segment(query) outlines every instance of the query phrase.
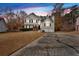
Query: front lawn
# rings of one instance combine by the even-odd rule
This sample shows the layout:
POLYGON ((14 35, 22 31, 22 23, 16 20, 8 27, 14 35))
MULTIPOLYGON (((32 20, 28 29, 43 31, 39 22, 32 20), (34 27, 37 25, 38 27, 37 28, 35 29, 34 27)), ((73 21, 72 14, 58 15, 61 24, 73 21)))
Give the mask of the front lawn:
POLYGON ((4 55, 5 56, 9 55, 17 50, 30 43, 34 40, 38 38, 44 34, 44 33, 33 31, 35 32, 31 31, 27 31, 29 32, 18 32, 4 33, 0 33, 0 55, 3 56, 4 55))

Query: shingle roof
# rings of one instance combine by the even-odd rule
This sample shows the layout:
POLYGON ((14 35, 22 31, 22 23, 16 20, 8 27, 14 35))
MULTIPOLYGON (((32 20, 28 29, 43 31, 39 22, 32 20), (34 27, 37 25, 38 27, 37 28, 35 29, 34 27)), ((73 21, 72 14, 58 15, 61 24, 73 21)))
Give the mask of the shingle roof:
POLYGON ((0 21, 3 20, 5 24, 6 24, 6 23, 3 17, 0 17, 0 21))

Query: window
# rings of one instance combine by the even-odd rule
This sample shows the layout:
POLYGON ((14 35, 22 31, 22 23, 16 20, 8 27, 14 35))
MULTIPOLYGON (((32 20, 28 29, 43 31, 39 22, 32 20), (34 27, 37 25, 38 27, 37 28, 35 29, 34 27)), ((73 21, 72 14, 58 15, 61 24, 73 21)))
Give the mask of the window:
POLYGON ((44 26, 46 26, 46 23, 44 23, 44 26))
POLYGON ((31 20, 29 20, 30 23, 34 23, 33 22, 32 18, 31 20))
POLYGON ((50 26, 50 22, 48 21, 45 22, 47 28, 48 27, 50 26))
POLYGON ((26 25, 24 25, 24 28, 26 28, 26 25))
POLYGON ((39 26, 41 23, 39 20, 38 22, 39 26))
POLYGON ((51 24, 50 22, 50 26, 51 28, 51 24))
POLYGON ((36 23, 36 20, 33 20, 33 23, 36 23))
POLYGON ((26 20, 25 21, 26 23, 26 20))
POLYGON ((27 25, 27 28, 29 28, 29 25, 27 25))
POLYGON ((30 27, 31 28, 33 28, 32 24, 30 27))
POLYGON ((33 20, 31 20, 31 23, 33 23, 33 20))
POLYGON ((36 20, 36 24, 38 21, 39 20, 36 20))

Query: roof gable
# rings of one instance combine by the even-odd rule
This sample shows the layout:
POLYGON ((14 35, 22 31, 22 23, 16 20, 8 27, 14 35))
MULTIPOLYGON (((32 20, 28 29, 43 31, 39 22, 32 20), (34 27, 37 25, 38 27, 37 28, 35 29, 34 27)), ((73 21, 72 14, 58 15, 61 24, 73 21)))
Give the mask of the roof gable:
POLYGON ((33 13, 30 14, 26 16, 28 17, 25 18, 35 19, 36 21, 36 19, 39 20, 42 18, 38 16, 33 13))
POLYGON ((46 16, 45 19, 42 20, 42 22, 46 21, 49 20, 47 21, 53 22, 52 17, 53 16, 46 16))
POLYGON ((5 20, 3 19, 5 18, 0 18, 0 21, 2 21, 6 24, 5 20))

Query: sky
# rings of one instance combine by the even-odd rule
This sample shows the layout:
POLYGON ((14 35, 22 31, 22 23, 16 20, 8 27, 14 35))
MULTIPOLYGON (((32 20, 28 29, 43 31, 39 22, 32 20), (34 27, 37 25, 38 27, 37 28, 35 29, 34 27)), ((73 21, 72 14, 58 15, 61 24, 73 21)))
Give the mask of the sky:
MULTIPOLYGON (((8 8, 6 7, 11 8, 13 9, 15 13, 18 11, 24 10, 22 11, 24 11, 28 14, 32 13, 36 13, 34 14, 41 16, 39 15, 43 16, 50 15, 53 9, 54 9, 53 4, 55 3, 0 3, 0 8, 8 8)), ((79 7, 79 3, 64 3, 63 8, 65 8, 70 7, 74 5, 78 5, 79 7)))

